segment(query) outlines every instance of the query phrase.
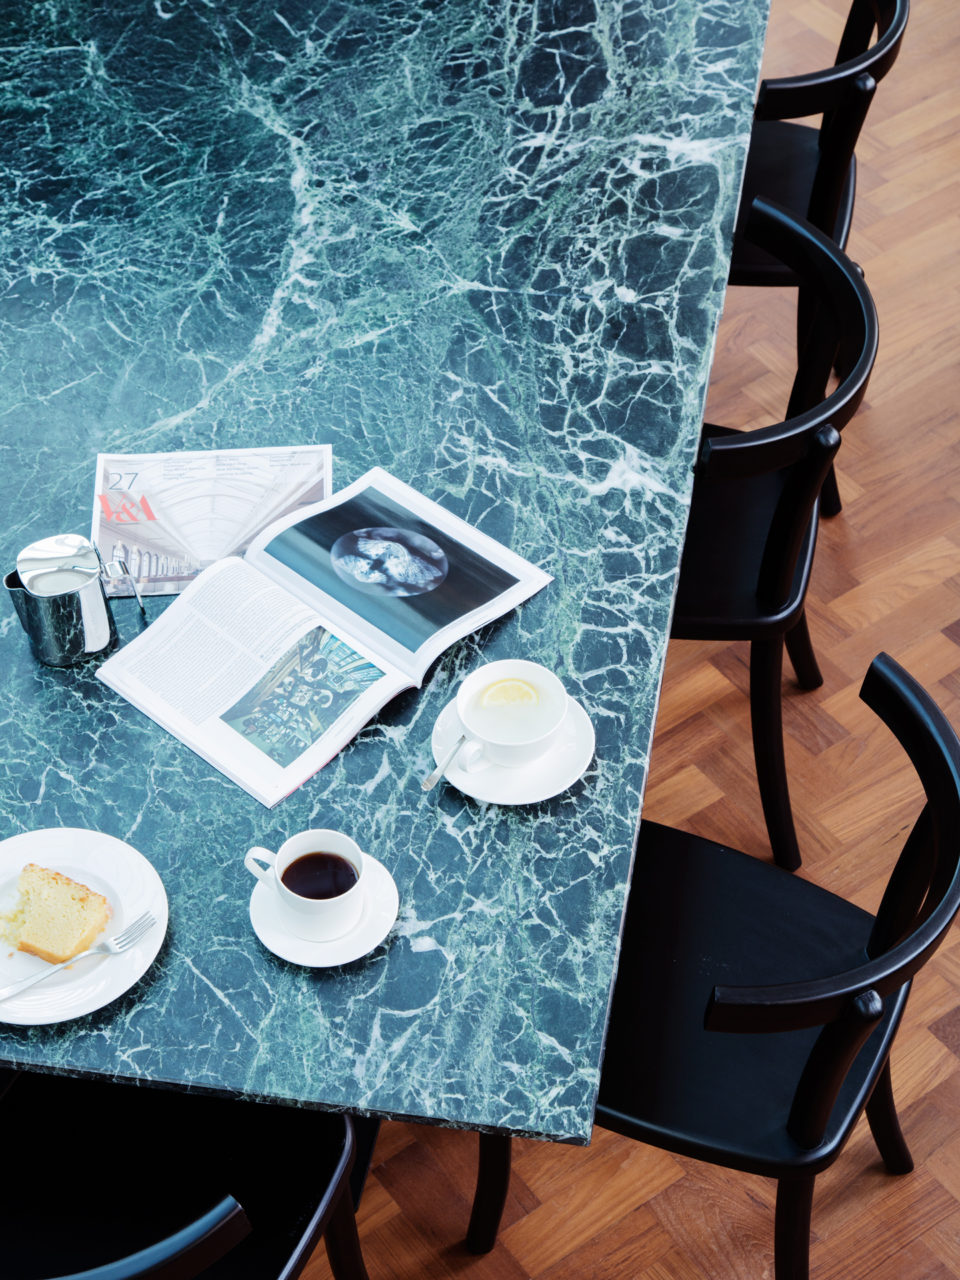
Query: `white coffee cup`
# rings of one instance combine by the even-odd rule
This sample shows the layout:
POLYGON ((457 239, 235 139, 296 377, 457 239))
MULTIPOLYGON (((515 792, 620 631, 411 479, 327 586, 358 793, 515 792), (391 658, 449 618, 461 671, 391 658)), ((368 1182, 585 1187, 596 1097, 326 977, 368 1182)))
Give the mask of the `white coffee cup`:
POLYGON ((328 829, 314 829, 301 832, 287 839, 276 853, 261 847, 253 847, 245 855, 244 866, 276 895, 286 928, 296 936, 309 941, 328 941, 341 937, 356 925, 362 912, 365 888, 364 856, 358 845, 343 833, 328 829), (308 891, 332 891, 330 896, 309 896, 308 891), (317 855, 323 855, 324 861, 315 861, 317 855))
POLYGON ((494 764, 509 767, 527 764, 543 756, 555 743, 567 712, 569 698, 562 683, 555 674, 540 664, 520 659, 507 659, 486 664, 472 672, 462 683, 456 696, 456 708, 467 738, 457 757, 457 766, 468 771, 494 764))

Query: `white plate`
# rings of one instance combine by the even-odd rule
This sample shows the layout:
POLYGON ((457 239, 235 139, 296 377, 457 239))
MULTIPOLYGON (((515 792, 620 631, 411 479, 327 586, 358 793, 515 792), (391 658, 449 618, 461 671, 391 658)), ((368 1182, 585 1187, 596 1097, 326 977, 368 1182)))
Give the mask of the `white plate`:
MULTIPOLYGON (((527 764, 509 768, 493 764, 471 771, 458 768, 455 763, 446 769, 445 777, 462 792, 480 801, 511 805, 538 803, 563 792, 582 776, 593 757, 595 746, 595 732, 587 713, 577 701, 570 699, 557 743, 539 759, 527 764)), ((435 723, 431 743, 435 762, 439 764, 464 730, 453 699, 443 710, 435 723)))
MULTIPOLYGON (((0 842, 0 913, 13 909, 18 897, 17 882, 21 868, 29 861, 63 873, 105 896, 111 905, 112 914, 105 933, 111 937, 148 909, 158 921, 139 942, 122 954, 87 958, 27 990, 0 1002, 0 1022, 18 1025, 42 1025, 68 1020, 101 1008, 125 992, 146 972, 157 954, 167 929, 168 908, 166 893, 156 870, 137 850, 117 838, 95 831, 77 828, 51 828, 27 832, 0 842)), ((18 951, 5 941, 0 942, 0 988, 49 967, 46 961, 18 951)))
POLYGON ((361 916, 355 927, 341 937, 328 941, 311 941, 299 938, 289 932, 284 924, 277 892, 268 884, 258 880, 250 900, 250 919, 255 932, 262 943, 280 958, 308 967, 328 967, 345 964, 360 958, 375 948, 386 937, 396 920, 399 908, 399 893, 390 872, 376 859, 364 853, 364 877, 367 882, 361 916))

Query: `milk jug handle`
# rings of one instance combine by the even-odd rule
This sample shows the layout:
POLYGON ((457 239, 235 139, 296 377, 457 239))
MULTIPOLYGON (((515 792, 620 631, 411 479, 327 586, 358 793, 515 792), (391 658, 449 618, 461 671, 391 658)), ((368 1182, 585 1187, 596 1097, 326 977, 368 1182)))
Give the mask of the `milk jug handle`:
POLYGON ((118 559, 107 562, 103 558, 99 548, 94 546, 101 568, 101 574, 111 580, 122 578, 128 579, 135 595, 141 614, 145 617, 145 608, 135 579, 124 560, 118 559))

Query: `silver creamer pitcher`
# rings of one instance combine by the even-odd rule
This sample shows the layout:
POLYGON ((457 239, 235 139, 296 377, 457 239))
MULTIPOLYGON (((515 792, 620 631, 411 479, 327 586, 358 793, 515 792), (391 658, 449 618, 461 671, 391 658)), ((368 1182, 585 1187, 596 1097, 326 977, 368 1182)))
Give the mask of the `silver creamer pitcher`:
POLYGON ((42 663, 58 667, 71 666, 112 650, 118 644, 118 635, 102 585, 101 574, 129 576, 124 562, 104 563, 95 546, 81 535, 65 534, 48 537, 31 544, 18 553, 16 570, 6 574, 3 580, 36 656, 42 663))

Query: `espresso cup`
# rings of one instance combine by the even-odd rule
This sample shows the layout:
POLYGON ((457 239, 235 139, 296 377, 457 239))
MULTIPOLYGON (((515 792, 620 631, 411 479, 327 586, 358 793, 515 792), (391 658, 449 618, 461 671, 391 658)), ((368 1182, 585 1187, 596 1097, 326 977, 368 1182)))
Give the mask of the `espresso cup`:
POLYGON ((253 847, 245 855, 244 866, 276 895, 285 927, 296 936, 309 941, 329 941, 343 936, 358 923, 362 910, 365 889, 364 855, 356 843, 343 833, 327 829, 315 829, 301 832, 287 839, 276 853, 261 847, 253 847))
POLYGON ((539 664, 522 659, 509 659, 486 664, 474 671, 462 682, 456 697, 456 708, 467 739, 457 758, 457 766, 468 771, 492 765, 511 767, 528 764, 544 755, 555 743, 567 712, 569 698, 562 683, 555 674, 539 664))

